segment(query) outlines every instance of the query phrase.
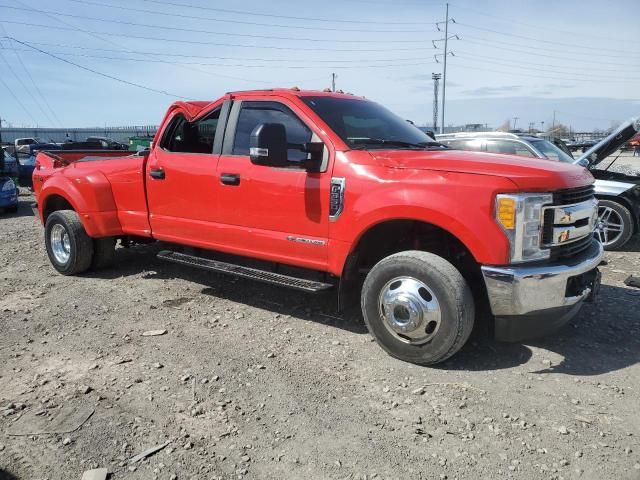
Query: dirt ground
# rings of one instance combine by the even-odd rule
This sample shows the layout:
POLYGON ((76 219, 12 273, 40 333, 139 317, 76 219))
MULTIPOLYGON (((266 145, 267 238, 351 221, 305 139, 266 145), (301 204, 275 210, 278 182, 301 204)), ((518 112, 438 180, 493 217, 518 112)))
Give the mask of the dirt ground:
POLYGON ((19 213, 0 218, 0 479, 80 479, 85 470, 105 466, 113 479, 314 478, 351 479, 481 479, 488 478, 557 479, 640 479, 640 290, 623 285, 628 274, 640 274, 640 240, 638 236, 621 252, 607 253, 599 304, 585 306, 571 325, 549 338, 525 344, 498 344, 480 327, 462 352, 437 368, 420 367, 391 359, 372 341, 358 315, 335 318, 332 296, 318 297, 162 263, 155 259, 156 245, 117 250, 117 267, 78 277, 56 275, 45 254, 42 229, 27 207, 33 198, 23 190, 19 213), (36 422, 54 429, 62 413, 94 412, 77 430, 67 433, 33 434, 36 422), (134 455, 169 441, 167 447, 137 463, 129 462, 134 455), (164 329, 167 334, 143 337, 143 332, 164 329))

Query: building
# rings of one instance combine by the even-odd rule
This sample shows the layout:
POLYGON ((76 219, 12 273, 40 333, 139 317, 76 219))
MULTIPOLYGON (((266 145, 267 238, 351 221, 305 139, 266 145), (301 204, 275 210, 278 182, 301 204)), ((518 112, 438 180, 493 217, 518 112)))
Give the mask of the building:
POLYGON ((157 130, 157 126, 148 125, 146 126, 100 127, 90 128, 40 128, 6 127, 0 128, 0 137, 3 143, 9 144, 13 144, 16 138, 39 138, 46 142, 57 143, 62 143, 68 141, 84 141, 89 137, 106 137, 121 143, 128 143, 130 137, 153 137, 157 130))

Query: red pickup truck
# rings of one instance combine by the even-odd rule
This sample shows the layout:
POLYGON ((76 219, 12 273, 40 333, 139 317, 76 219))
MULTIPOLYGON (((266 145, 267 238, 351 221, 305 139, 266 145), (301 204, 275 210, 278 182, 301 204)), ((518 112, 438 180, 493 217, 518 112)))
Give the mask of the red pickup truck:
POLYGON ((359 298, 367 327, 383 349, 397 358, 421 364, 439 363, 457 352, 470 337, 477 304, 488 304, 494 317, 496 337, 507 341, 549 333, 575 316, 583 302, 596 294, 603 249, 591 234, 597 217, 591 176, 586 169, 565 163, 448 149, 375 102, 348 94, 302 90, 296 88, 230 93, 213 102, 177 102, 168 109, 150 150, 136 156, 121 152, 40 152, 33 176, 38 215, 45 227, 45 246, 54 268, 66 276, 111 264, 117 239, 126 245, 140 241, 161 240, 169 246, 157 255, 164 260, 312 292, 335 288, 341 306, 352 297, 359 298))

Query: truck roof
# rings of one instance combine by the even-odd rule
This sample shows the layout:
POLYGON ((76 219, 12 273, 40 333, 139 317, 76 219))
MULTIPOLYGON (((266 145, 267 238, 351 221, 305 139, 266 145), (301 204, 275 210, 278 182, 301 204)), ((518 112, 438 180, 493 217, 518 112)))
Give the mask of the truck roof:
MULTIPOLYGON (((290 88, 277 88, 227 92, 222 98, 232 98, 238 96, 246 97, 261 96, 299 97, 310 96, 322 96, 340 98, 347 98, 351 99, 356 98, 366 98, 356 96, 350 93, 345 93, 340 90, 333 92, 328 89, 322 90, 302 90, 296 87, 290 88)), ((168 110, 168 113, 177 109, 182 110, 186 115, 189 120, 195 119, 202 113, 219 100, 208 101, 197 101, 193 100, 187 101, 177 101, 172 104, 168 110)))

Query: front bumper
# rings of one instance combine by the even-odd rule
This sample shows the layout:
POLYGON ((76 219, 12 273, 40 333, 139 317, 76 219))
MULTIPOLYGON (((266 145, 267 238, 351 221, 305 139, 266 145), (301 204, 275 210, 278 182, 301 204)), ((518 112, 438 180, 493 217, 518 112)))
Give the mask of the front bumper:
POLYGON ((496 319, 496 339, 508 341, 517 341, 527 338, 542 336, 562 326, 574 317, 583 301, 594 294, 599 284, 599 274, 597 267, 603 258, 604 252, 602 245, 594 239, 590 248, 580 255, 564 261, 546 265, 505 267, 481 266, 492 312, 496 319))

